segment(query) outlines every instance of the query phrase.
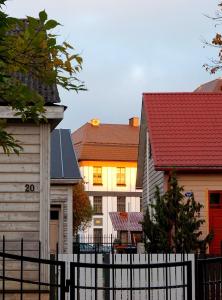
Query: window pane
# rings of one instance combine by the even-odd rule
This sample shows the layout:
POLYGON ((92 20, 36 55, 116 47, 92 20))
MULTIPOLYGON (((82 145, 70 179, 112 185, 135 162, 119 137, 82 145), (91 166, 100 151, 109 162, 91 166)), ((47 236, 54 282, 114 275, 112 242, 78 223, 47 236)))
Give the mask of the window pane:
POLYGON ((99 185, 103 184, 102 183, 102 167, 93 167, 93 184, 96 185, 98 184, 99 185))
POLYGON ((102 214, 102 196, 94 196, 93 199, 93 210, 94 214, 102 214))
POLYGON ((94 228, 94 243, 102 243, 102 234, 103 236, 102 228, 94 228))
POLYGON ((125 168, 123 167, 118 167, 117 170, 117 185, 125 185, 125 168))
POLYGON ((220 193, 210 193, 210 205, 219 205, 220 203, 220 193))
POLYGON ((53 220, 59 220, 59 211, 57 210, 51 210, 50 213, 50 219, 53 220))
POLYGON ((126 210, 126 200, 124 196, 118 196, 117 199, 117 212, 125 212, 126 210))

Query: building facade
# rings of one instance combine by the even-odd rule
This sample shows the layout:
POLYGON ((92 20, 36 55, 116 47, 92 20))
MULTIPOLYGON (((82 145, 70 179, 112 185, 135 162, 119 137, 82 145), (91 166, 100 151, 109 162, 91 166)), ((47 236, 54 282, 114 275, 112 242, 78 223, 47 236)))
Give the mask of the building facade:
POLYGON ((143 187, 143 194, 144 208, 153 200, 156 186, 158 186, 162 193, 167 190, 169 179, 173 170, 176 171, 178 182, 184 189, 184 195, 192 193, 196 201, 203 205, 199 216, 206 221, 201 226, 201 230, 204 237, 213 230, 214 237, 209 247, 210 254, 217 254, 221 252, 222 228, 221 220, 222 216, 222 157, 221 153, 222 142, 221 138, 222 134, 221 114, 222 110, 221 101, 221 94, 217 93, 203 92, 199 91, 194 93, 147 93, 143 95, 142 118, 141 123, 138 162, 137 187, 143 187))
POLYGON ((139 212, 141 208, 141 190, 136 190, 135 186, 137 170, 137 155, 139 132, 139 118, 131 118, 128 125, 112 124, 100 124, 99 120, 94 119, 77 130, 72 134, 73 142, 80 168, 81 173, 85 183, 85 188, 89 195, 90 201, 93 208, 93 216, 91 224, 84 234, 88 235, 95 240, 100 240, 102 236, 105 238, 111 235, 117 236, 117 232, 114 229, 108 212, 139 212))

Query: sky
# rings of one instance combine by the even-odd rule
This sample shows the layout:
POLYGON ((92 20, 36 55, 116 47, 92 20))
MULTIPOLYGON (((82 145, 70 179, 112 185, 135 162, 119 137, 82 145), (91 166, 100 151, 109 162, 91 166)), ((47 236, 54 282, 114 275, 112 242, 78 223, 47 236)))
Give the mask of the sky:
POLYGON ((60 123, 59 128, 69 128, 72 132, 93 118, 98 118, 103 123, 128 123, 128 119, 134 116, 140 116, 141 112, 142 92, 188 92, 192 91, 201 84, 220 76, 219 73, 213 76, 206 72, 202 66, 216 56, 216 51, 209 47, 204 47, 204 40, 210 41, 219 27, 215 28, 214 23, 204 15, 214 16, 219 0, 78 0, 64 0, 60 1, 52 0, 7 0, 6 11, 10 16, 19 17, 31 16, 37 17, 39 11, 45 9, 49 17, 55 19, 62 24, 55 32, 60 35, 60 41, 66 40, 75 47, 76 51, 83 56, 83 69, 79 76, 86 86, 88 91, 77 93, 59 89, 62 104, 67 105, 64 120, 60 123))

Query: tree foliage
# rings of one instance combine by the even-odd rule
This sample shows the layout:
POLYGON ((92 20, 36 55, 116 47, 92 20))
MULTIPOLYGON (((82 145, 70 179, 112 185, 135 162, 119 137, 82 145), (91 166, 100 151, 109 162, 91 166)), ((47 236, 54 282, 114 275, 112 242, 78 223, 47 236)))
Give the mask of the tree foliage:
MULTIPOLYGON (((218 49, 217 56, 216 58, 212 58, 211 61, 211 63, 207 64, 209 63, 204 64, 205 69, 211 73, 211 74, 215 74, 217 72, 222 70, 222 34, 219 32, 217 32, 211 41, 212 42, 205 42, 206 45, 211 46, 217 49, 218 49)), ((222 23, 222 1, 219 1, 218 6, 218 8, 214 17, 206 16, 211 19, 212 19, 215 24, 215 27, 217 27, 221 25, 222 23)))
POLYGON ((79 230, 84 230, 89 224, 92 218, 92 208, 90 203, 88 194, 85 192, 84 188, 84 184, 85 183, 81 182, 79 183, 73 187, 73 234, 77 234, 79 230))
POLYGON ((205 238, 201 240, 202 233, 200 227, 205 221, 200 218, 200 211, 203 206, 199 203, 195 201, 193 194, 188 197, 184 196, 183 187, 179 186, 175 173, 170 178, 168 191, 161 196, 159 188, 156 186, 155 201, 147 209, 142 225, 145 237, 145 243, 147 251, 154 252, 195 252, 199 250, 204 251, 206 244, 210 241, 211 235, 209 235, 205 238), (150 210, 152 210, 152 216, 151 218, 150 210))
MULTIPOLYGON (((4 104, 12 108, 15 112, 23 121, 30 120, 38 122, 44 118, 44 98, 35 91, 31 89, 19 79, 21 74, 32 76, 33 80, 37 79, 43 82, 47 85, 57 84, 68 90, 73 90, 77 92, 85 89, 83 84, 77 77, 77 73, 82 69, 82 59, 80 55, 76 53, 73 47, 66 42, 59 44, 57 42, 57 36, 51 31, 60 25, 56 20, 49 19, 45 11, 40 12, 38 18, 34 18, 29 16, 23 20, 10 17, 3 10, 5 4, 7 0, 0 0, 0 99, 4 101, 4 104)), ((17 153, 22 149, 18 142, 4 129, 5 122, 3 119, 3 124, 0 124, 0 145, 7 154, 13 152, 17 153)))

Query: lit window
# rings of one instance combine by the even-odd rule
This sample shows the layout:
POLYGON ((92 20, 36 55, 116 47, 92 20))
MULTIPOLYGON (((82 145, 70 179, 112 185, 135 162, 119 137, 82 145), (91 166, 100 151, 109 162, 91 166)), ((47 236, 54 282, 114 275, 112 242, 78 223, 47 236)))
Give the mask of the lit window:
POLYGON ((96 185, 102 185, 102 167, 93 167, 93 184, 96 185))
POLYGON ((118 196, 117 199, 117 212, 125 212, 126 210, 126 198, 123 196, 118 196))
POLYGON ((94 214, 102 214, 102 196, 94 196, 93 199, 93 210, 94 214))
POLYGON ((117 185, 125 185, 125 168, 123 167, 117 167, 117 185))

